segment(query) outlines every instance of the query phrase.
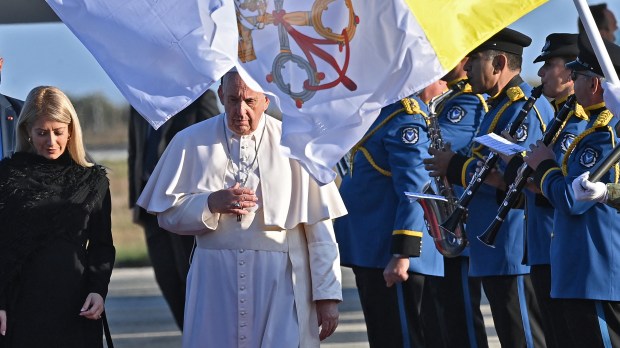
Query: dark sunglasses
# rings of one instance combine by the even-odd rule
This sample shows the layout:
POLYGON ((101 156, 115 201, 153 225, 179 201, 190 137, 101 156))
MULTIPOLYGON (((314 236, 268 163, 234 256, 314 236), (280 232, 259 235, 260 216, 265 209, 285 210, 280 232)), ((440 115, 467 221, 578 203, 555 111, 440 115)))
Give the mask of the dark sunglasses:
POLYGON ((586 71, 579 71, 573 70, 571 73, 571 80, 576 81, 578 76, 580 75, 585 76, 590 78, 595 77, 597 77, 598 79, 599 76, 593 73, 586 71))

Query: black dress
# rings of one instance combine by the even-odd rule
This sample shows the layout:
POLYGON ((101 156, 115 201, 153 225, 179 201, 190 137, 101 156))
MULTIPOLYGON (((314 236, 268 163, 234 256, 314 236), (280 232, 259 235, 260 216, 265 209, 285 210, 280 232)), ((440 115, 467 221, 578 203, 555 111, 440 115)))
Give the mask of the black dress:
POLYGON ((7 310, 7 328, 6 337, 0 336, 0 348, 54 347, 63 348, 94 348, 103 346, 101 320, 90 320, 79 316, 80 310, 88 294, 94 292, 105 298, 114 261, 115 251, 112 241, 111 228, 111 202, 108 182, 104 168, 97 166, 87 168, 77 165, 66 152, 58 160, 48 160, 41 156, 28 153, 17 153, 10 158, 0 161, 0 309, 7 310))

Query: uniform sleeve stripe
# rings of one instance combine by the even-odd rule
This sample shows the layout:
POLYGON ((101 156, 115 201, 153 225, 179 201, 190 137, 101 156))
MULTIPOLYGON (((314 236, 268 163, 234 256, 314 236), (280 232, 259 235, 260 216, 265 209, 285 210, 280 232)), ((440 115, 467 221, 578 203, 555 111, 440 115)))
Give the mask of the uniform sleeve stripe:
POLYGON ((462 186, 465 187, 469 186, 468 185, 467 174, 467 169, 469 165, 475 158, 473 157, 466 161, 462 168, 461 177, 462 186))
POLYGON ((423 233, 418 231, 404 230, 394 230, 393 233, 393 235, 404 235, 409 236, 418 237, 422 238, 423 234, 423 233))
POLYGON ((554 167, 548 170, 543 174, 541 179, 540 184, 541 190, 544 185, 544 182, 546 178, 551 172, 556 171, 561 171, 561 168, 557 167, 554 167))

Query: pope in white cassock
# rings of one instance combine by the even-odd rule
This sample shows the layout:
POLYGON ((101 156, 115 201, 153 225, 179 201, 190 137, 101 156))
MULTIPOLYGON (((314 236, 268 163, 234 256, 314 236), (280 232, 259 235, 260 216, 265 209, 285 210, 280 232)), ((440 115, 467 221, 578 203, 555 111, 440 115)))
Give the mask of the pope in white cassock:
POLYGON ((187 280, 183 341, 184 348, 205 347, 319 347, 319 341, 333 334, 338 324, 338 304, 342 299, 339 255, 331 220, 347 213, 334 182, 320 187, 297 162, 282 155, 280 151, 281 122, 265 114, 270 101, 264 94, 250 90, 237 72, 229 72, 223 78, 218 94, 226 113, 189 127, 176 135, 162 156, 137 203, 149 212, 157 215, 160 226, 171 232, 196 236, 196 247, 187 280))

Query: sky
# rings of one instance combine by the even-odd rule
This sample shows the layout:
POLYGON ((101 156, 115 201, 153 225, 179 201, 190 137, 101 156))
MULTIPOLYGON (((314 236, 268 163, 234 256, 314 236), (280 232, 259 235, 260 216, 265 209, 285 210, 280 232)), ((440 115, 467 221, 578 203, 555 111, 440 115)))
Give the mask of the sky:
MULTIPOLYGON (((61 23, 44 23, 42 24, 20 24, 0 25, 0 56, 4 57, 5 62, 2 71, 0 86, 0 93, 18 98, 24 99, 31 88, 40 85, 55 85, 71 95, 78 96, 101 93, 118 105, 126 103, 124 98, 96 61, 73 34, 61 23)), ((537 81, 537 71, 541 63, 532 63, 543 47, 546 35, 555 32, 577 33, 577 12, 572 0, 550 0, 508 27, 530 36, 533 40, 531 46, 524 50, 523 77, 529 81, 537 81)), ((620 21, 620 0, 606 0, 608 6, 620 21)), ((620 43, 620 29, 616 34, 616 42, 620 43)), ((596 0, 587 3, 596 4, 604 1, 596 0)))

